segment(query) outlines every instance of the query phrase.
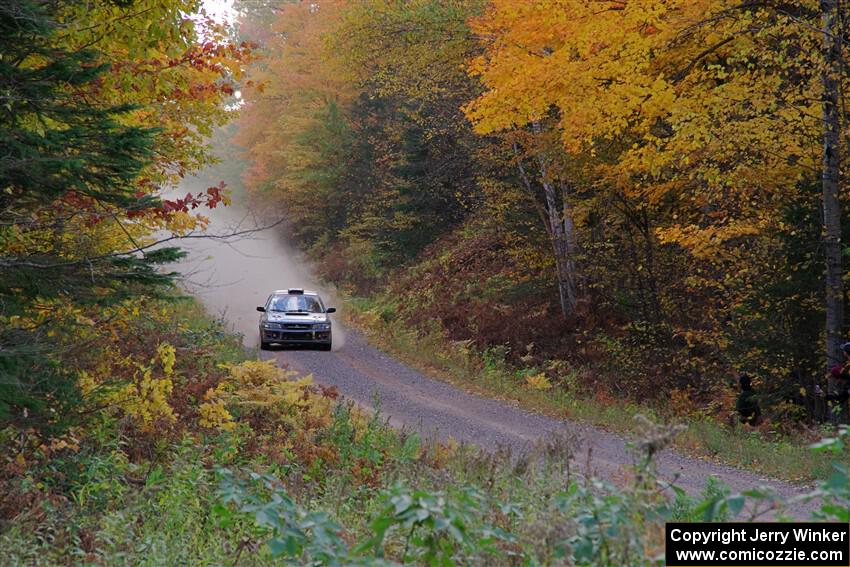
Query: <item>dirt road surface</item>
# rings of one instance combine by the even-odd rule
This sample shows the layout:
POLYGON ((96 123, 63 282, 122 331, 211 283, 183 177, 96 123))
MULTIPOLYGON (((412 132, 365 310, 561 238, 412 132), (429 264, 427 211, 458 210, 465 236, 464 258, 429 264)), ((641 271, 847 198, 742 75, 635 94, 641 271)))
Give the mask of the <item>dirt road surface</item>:
MULTIPOLYGON (((315 350, 276 347, 261 353, 262 358, 276 360, 278 364, 306 374, 313 374, 318 383, 334 386, 346 397, 366 406, 372 406, 376 399, 380 400, 381 411, 393 425, 414 430, 426 437, 449 438, 490 448, 508 444, 515 451, 527 451, 541 437, 551 433, 568 435, 577 439, 576 460, 580 468, 585 466, 587 451, 591 450, 590 471, 616 482, 626 478, 628 466, 634 463, 633 454, 622 437, 592 426, 559 420, 526 411, 505 401, 495 400, 468 393, 407 366, 372 346, 358 333, 348 330, 346 344, 330 353, 315 350)), ((734 468, 685 456, 668 449, 658 459, 659 472, 664 479, 674 481, 691 494, 699 494, 711 476, 740 491, 768 484, 788 497, 804 492, 802 488, 734 468)))

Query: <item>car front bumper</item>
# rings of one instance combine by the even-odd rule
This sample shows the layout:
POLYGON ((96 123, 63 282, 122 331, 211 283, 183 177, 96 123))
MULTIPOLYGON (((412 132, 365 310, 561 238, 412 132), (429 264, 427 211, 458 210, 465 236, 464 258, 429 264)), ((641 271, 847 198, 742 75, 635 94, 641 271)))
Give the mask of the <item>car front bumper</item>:
POLYGON ((270 343, 303 344, 327 344, 331 342, 331 330, 325 330, 318 331, 310 330, 297 330, 275 329, 260 329, 261 336, 263 342, 270 343))

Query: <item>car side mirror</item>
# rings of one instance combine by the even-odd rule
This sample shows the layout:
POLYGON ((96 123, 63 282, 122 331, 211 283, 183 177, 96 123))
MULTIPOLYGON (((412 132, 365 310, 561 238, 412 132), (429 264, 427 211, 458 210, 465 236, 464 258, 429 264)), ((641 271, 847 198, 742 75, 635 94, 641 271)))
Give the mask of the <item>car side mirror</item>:
POLYGON ((334 307, 330 307, 326 309, 326 313, 331 314, 329 313, 334 313, 336 312, 336 308, 334 307))
POLYGON ((266 312, 266 308, 262 306, 257 306, 256 309, 259 312, 266 312))

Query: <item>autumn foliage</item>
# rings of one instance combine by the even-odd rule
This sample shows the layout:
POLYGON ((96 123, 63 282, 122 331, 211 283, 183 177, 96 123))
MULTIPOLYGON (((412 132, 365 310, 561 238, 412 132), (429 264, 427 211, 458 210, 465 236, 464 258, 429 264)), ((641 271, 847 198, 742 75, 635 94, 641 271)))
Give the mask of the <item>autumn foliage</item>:
MULTIPOLYGON (((87 348, 88 324, 106 325, 101 318, 133 297, 161 294, 170 287, 174 274, 165 266, 182 255, 178 248, 157 244, 206 228, 202 210, 229 203, 224 185, 174 199, 163 197, 184 175, 212 162, 205 138, 233 115, 233 94, 251 50, 249 43, 232 41, 221 26, 196 13, 197 2, 177 0, 172 2, 7 2, 0 4, 0 89, 4 93, 0 121, 0 297, 0 421, 45 432, 75 425, 89 414, 79 409, 89 395, 87 378, 70 362, 87 348)), ((115 397, 139 399, 134 412, 147 423, 169 415, 142 402, 167 398, 168 386, 154 375, 150 361, 123 361, 143 378, 116 388, 115 397)), ((104 345, 103 365, 112 359, 104 345)))
MULTIPOLYGON (((520 356, 531 343, 539 359, 564 358, 610 378, 606 387, 631 397, 654 398, 674 388, 707 405, 741 371, 756 375, 770 403, 788 402, 820 420, 812 394, 834 354, 834 323, 836 304, 826 292, 825 259, 835 266, 834 248, 824 249, 823 190, 824 88, 830 88, 830 55, 823 50, 822 9, 815 1, 773 3, 558 0, 554 2, 371 0, 354 3, 285 4, 273 20, 280 37, 266 43, 265 60, 249 73, 263 89, 249 90, 238 139, 254 162, 246 181, 259 198, 276 202, 291 215, 294 236, 325 259, 326 274, 356 291, 374 291, 389 283, 391 294, 401 294, 400 313, 415 325, 436 318, 452 339, 472 339, 482 347, 505 344, 520 356)), ((827 230, 841 230, 843 211, 827 230)), ((843 98, 839 118, 846 129, 843 98)), ((846 138, 835 151, 846 152, 846 138)))
MULTIPOLYGON (((705 450, 740 442, 735 459, 761 471, 829 480, 802 500, 822 503, 813 518, 848 521, 850 486, 846 465, 809 454, 802 444, 765 439, 777 431, 801 436, 801 426, 829 419, 823 399, 811 395, 846 334, 843 306, 847 131, 846 8, 835 0, 738 1, 672 0, 234 0, 242 21, 234 30, 205 17, 200 0, 0 0, 0 558, 11 565, 261 565, 506 564, 646 565, 658 563, 665 520, 723 520, 800 513, 799 503, 756 488, 737 495, 712 482, 694 499, 655 475, 653 456, 684 430, 640 418, 631 424, 637 463, 615 484, 573 472, 575 438, 554 434, 521 455, 504 448, 492 453, 391 428, 378 409, 369 415, 325 388, 268 360, 250 360, 242 341, 173 288, 180 237, 199 237, 208 224, 205 211, 230 204, 223 183, 187 193, 173 191, 183 177, 214 161, 207 141, 216 128, 239 116, 235 140, 249 159, 244 180, 255 203, 286 213, 290 235, 319 261, 323 274, 354 295, 373 295, 360 317, 389 337, 404 339, 426 363, 450 365, 538 400, 558 399, 562 411, 640 400, 658 417, 690 418, 692 427, 713 436, 705 450), (763 436, 734 422, 731 377, 751 372, 764 409, 763 436)), ((812 447, 846 461, 848 429, 812 447)))

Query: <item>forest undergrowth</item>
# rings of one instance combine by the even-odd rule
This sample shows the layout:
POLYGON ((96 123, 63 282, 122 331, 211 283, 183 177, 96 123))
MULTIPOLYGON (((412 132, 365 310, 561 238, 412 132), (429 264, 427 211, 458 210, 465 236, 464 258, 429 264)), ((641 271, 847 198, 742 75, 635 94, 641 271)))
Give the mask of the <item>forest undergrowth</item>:
MULTIPOLYGON (((237 338, 207 317, 193 300, 153 300, 137 313, 130 311, 121 324, 138 339, 129 354, 125 342, 104 334, 121 363, 138 362, 142 369, 132 374, 142 396, 114 401, 61 436, 42 439, 34 432, 3 431, 0 552, 8 565, 173 565, 360 564, 649 565, 661 563, 664 521, 780 518, 795 505, 759 488, 738 495, 717 484, 709 484, 701 495, 688 495, 655 477, 651 454, 670 442, 676 429, 647 425, 633 441, 634 463, 620 486, 583 474, 574 452, 575 440, 560 434, 541 440, 529 454, 512 454, 506 447, 490 453, 472 446, 443 443, 389 427, 379 411, 368 414, 339 398, 336 392, 264 361, 252 360, 237 338)), ((818 501, 816 518, 848 521, 850 490, 846 466, 836 464, 829 479, 805 498, 818 501)), ((814 449, 824 454, 847 455, 845 431, 814 449)))

